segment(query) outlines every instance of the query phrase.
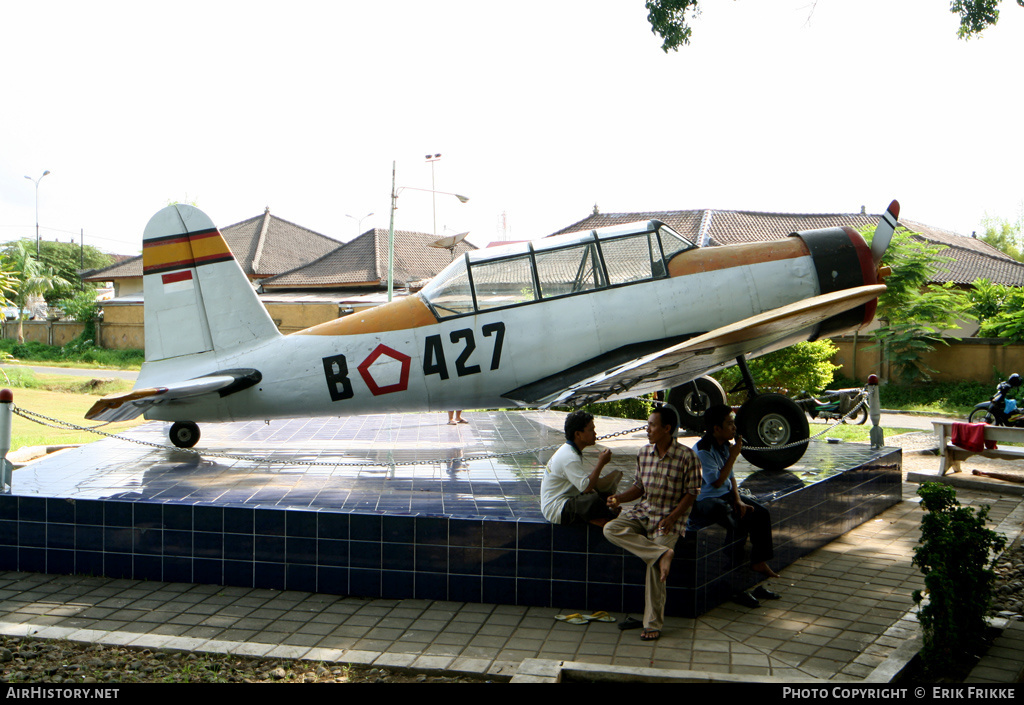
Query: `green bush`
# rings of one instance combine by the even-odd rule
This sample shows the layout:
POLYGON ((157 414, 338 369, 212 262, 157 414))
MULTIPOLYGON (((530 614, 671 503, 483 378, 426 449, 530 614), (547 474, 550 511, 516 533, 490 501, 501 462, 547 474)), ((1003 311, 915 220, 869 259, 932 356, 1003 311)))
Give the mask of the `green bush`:
POLYGON ((91 340, 77 339, 62 347, 46 345, 38 342, 30 341, 20 344, 16 340, 0 340, 0 352, 6 352, 19 361, 44 363, 51 362, 80 363, 90 365, 99 365, 109 367, 121 367, 138 368, 144 360, 144 351, 135 349, 125 350, 113 350, 96 347, 91 340))
POLYGON ((982 646, 986 625, 985 618, 990 606, 995 575, 991 568, 1006 542, 1005 537, 985 527, 989 509, 987 505, 978 510, 961 506, 952 487, 939 483, 924 483, 918 490, 926 513, 922 519, 920 543, 914 550, 913 564, 919 567, 924 576, 926 591, 914 591, 913 600, 920 605, 919 618, 924 636, 924 647, 921 654, 927 672, 934 675, 943 673, 982 646))
MULTIPOLYGON (((580 409, 596 416, 604 416, 629 419, 647 420, 655 405, 647 396, 642 398, 634 398, 605 402, 600 402, 582 406, 580 409)), ((562 411, 572 411, 568 408, 564 407, 556 409, 562 411)), ((599 428, 599 435, 602 433, 599 428)))
MULTIPOLYGON (((840 367, 830 361, 839 348, 830 340, 826 339, 812 342, 802 342, 748 361, 748 366, 758 388, 785 390, 794 394, 805 390, 817 392, 826 388, 832 383, 834 371, 840 367)), ((728 393, 733 388, 742 380, 739 366, 732 366, 713 375, 728 393)), ((731 399, 734 403, 743 400, 731 399)))

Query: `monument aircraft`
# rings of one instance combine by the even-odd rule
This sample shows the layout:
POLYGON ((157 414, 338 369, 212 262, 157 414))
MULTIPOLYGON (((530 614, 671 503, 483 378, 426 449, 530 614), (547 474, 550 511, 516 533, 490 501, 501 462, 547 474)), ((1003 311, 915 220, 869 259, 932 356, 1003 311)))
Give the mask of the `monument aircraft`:
POLYGON ((671 389, 667 400, 678 408, 684 426, 699 430, 703 405, 726 400, 722 388, 704 374, 740 363, 751 397, 738 411, 738 427, 751 448, 743 453, 758 467, 787 467, 801 458, 808 433, 806 418, 796 403, 779 394, 757 394, 744 360, 799 342, 852 331, 872 321, 885 270, 880 263, 896 225, 900 206, 894 200, 880 219, 871 247, 850 227, 799 231, 780 241, 699 248, 657 219, 467 252, 444 269, 420 292, 288 335, 281 335, 216 227, 202 211, 183 204, 169 205, 151 218, 143 235, 145 361, 133 391, 101 398, 86 418, 108 421, 144 417, 172 422, 169 439, 179 447, 193 447, 201 437, 197 423, 460 409, 571 406, 671 389))

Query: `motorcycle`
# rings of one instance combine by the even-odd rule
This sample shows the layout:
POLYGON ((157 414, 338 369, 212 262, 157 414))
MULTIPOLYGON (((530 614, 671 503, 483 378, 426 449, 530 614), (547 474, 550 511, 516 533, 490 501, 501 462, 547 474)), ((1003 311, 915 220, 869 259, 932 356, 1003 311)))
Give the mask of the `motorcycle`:
POLYGON ((968 419, 969 423, 977 423, 981 422, 992 425, 1024 427, 1024 409, 1019 409, 1015 399, 1008 397, 1012 391, 1021 386, 1022 382, 1020 375, 1013 373, 1007 380, 1000 382, 994 395, 989 401, 977 404, 970 413, 968 419))
POLYGON ((862 389, 858 388, 847 388, 849 389, 825 390, 821 399, 805 391, 807 397, 794 400, 808 415, 812 419, 840 420, 844 423, 850 421, 858 425, 864 424, 868 418, 867 403, 861 403, 853 418, 849 419, 849 414, 861 400, 862 389))

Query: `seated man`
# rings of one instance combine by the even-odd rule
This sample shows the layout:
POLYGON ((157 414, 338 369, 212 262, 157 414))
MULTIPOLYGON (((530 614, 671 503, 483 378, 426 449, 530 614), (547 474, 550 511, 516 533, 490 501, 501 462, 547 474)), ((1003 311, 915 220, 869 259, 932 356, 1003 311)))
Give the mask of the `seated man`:
MULTIPOLYGON (((742 440, 736 434, 736 424, 730 406, 714 405, 704 413, 705 435, 693 446, 701 462, 702 481, 700 494, 690 515, 688 528, 694 530, 716 523, 730 530, 738 530, 749 535, 751 543, 751 569, 768 577, 779 577, 766 562, 773 556, 771 517, 767 509, 750 498, 741 498, 733 469, 742 447, 742 440)), ((754 598, 772 599, 779 597, 766 588, 760 587, 753 592, 754 598)), ((757 606, 757 601, 745 593, 737 596, 736 601, 748 606, 757 606)))
POLYGON ((685 533, 686 519, 700 486, 700 465, 694 452, 676 442, 675 435, 678 424, 675 410, 661 405, 648 418, 647 433, 649 444, 638 451, 636 482, 630 489, 608 498, 608 506, 615 509, 622 503, 640 499, 637 504, 623 510, 621 516, 608 522, 604 528, 605 538, 639 557, 647 564, 645 588, 645 608, 641 640, 658 640, 663 625, 666 596, 666 584, 677 539, 685 533))
POLYGON ((599 455, 595 467, 589 472, 584 469, 582 451, 596 443, 596 430, 593 415, 583 411, 575 411, 567 415, 564 426, 564 431, 567 442, 556 451, 547 464, 541 486, 541 511, 550 523, 565 525, 593 521, 600 523, 614 517, 616 513, 609 509, 606 503, 607 497, 614 492, 622 475, 621 471, 614 471, 601 478, 601 472, 611 458, 611 450, 605 449, 599 455))

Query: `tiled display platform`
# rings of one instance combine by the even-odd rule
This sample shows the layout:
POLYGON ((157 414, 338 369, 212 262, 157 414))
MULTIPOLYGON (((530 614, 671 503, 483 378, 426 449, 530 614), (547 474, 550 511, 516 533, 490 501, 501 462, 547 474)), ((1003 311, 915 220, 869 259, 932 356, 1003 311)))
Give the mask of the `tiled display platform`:
MULTIPOLYGON (((248 586, 376 597, 414 598, 623 611, 643 604, 643 564, 607 542, 596 527, 553 527, 541 517, 538 501, 541 472, 553 450, 523 451, 561 443, 561 414, 550 412, 467 413, 470 425, 448 426, 441 414, 389 415, 263 423, 207 424, 203 428, 202 450, 327 464, 290 465, 204 456, 107 439, 44 460, 15 472, 13 494, 0 496, 0 569, 248 586), (481 457, 498 453, 516 453, 498 458, 481 457)), ((802 462, 786 471, 765 474, 739 462, 737 477, 772 509, 778 569, 900 501, 900 450, 872 451, 863 445, 812 443, 802 462)), ((703 612, 754 581, 754 575, 725 543, 725 531, 711 526, 680 542, 669 584, 669 612, 688 616, 703 612)), ((135 429, 132 438, 165 444, 165 424, 154 422, 135 429)), ((616 460, 628 475, 643 434, 630 434, 631 447, 616 450, 616 460)), ((641 422, 600 419, 600 434, 638 427, 641 422)))

